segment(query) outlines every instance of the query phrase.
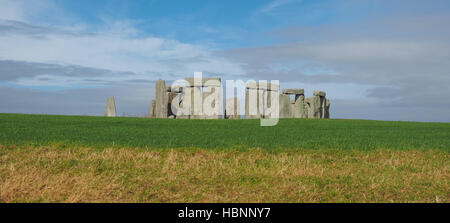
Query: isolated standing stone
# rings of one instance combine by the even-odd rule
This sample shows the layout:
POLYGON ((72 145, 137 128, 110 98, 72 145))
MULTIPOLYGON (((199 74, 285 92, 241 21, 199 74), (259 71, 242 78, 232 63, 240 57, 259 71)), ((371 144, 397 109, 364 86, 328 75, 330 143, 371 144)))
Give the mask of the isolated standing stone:
POLYGON ((155 113, 155 117, 158 118, 167 118, 168 116, 168 99, 167 88, 165 82, 166 81, 159 79, 156 83, 155 102, 156 100, 155 113))
POLYGON ((330 111, 329 113, 330 106, 331 104, 329 99, 326 99, 325 108, 325 114, 324 118, 327 119, 331 118, 330 117, 330 111))
POLYGON ((155 117, 155 109, 156 101, 154 98, 151 103, 151 105, 149 109, 149 112, 148 117, 153 118, 155 117))
POLYGON ((116 109, 114 97, 109 97, 107 101, 106 107, 105 110, 105 116, 110 117, 116 117, 116 109))

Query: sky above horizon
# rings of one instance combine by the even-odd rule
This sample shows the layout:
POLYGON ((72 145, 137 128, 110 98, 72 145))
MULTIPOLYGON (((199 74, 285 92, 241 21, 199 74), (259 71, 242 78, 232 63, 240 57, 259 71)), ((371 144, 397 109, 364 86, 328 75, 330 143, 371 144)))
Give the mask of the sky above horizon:
POLYGON ((160 78, 171 81, 192 75, 199 70, 206 76, 237 80, 279 80, 283 88, 304 88, 307 97, 312 96, 313 90, 324 90, 331 101, 331 118, 450 122, 450 31, 447 24, 450 19, 450 2, 443 0, 420 1, 416 0, 366 0, 287 0, 229 1, 111 0, 0 0, 0 113, 66 114, 71 115, 103 115, 107 97, 115 95, 118 114, 145 116, 154 94, 154 82, 160 78))

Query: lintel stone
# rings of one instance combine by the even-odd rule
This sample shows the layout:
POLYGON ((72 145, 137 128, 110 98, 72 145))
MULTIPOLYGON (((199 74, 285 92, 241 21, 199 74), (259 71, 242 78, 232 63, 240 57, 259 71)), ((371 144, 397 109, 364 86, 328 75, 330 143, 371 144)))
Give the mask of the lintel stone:
POLYGON ((314 91, 314 96, 318 96, 325 97, 326 95, 326 93, 322 91, 316 91, 318 90, 314 91))
POLYGON ((304 95, 304 89, 283 89, 282 92, 283 94, 296 95, 304 95))

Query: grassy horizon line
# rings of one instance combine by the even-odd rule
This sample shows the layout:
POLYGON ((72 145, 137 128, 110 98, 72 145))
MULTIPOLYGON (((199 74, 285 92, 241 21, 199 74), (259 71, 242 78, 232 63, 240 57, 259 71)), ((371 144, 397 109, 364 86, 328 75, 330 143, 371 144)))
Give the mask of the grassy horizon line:
POLYGON ((260 127, 259 119, 235 120, 203 120, 130 118, 132 117, 117 118, 90 116, 38 115, 8 114, 0 114, 0 145, 31 145, 36 146, 57 144, 61 145, 105 148, 114 147, 167 148, 240 149, 252 148, 273 149, 353 149, 368 150, 380 148, 393 149, 435 149, 450 151, 450 123, 393 122, 389 121, 326 119, 281 119, 277 125, 272 127, 260 127))

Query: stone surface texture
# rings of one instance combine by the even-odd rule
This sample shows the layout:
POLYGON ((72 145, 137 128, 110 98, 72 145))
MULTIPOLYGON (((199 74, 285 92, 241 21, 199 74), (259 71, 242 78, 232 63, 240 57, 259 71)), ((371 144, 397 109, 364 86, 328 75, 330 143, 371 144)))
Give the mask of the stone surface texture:
MULTIPOLYGON (((157 80, 155 90, 155 99, 153 100, 149 109, 149 117, 162 118, 191 119, 237 119, 241 118, 239 100, 235 97, 225 99, 225 109, 223 106, 223 90, 221 82, 221 78, 194 78, 190 77, 180 81, 187 83, 180 86, 167 86, 164 80, 157 80)), ((326 98, 326 92, 315 90, 312 97, 306 99, 304 89, 298 88, 293 88, 283 89, 280 94, 280 85, 268 82, 247 81, 245 89, 244 119, 257 119, 273 117, 286 118, 299 118, 326 119, 330 118, 330 108, 331 104, 330 100, 326 98), (276 104, 270 100, 278 100, 276 104)), ((110 116, 115 116, 115 111, 114 98, 111 103, 108 99, 107 109, 105 111, 105 115, 110 116)))
POLYGON ((109 97, 107 101, 106 107, 105 110, 105 116, 110 117, 116 117, 116 110, 115 101, 114 97, 109 97))
POLYGON ((226 100, 225 113, 225 118, 228 119, 240 119, 240 106, 238 98, 229 98, 226 100))

